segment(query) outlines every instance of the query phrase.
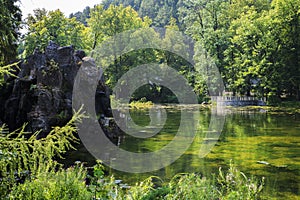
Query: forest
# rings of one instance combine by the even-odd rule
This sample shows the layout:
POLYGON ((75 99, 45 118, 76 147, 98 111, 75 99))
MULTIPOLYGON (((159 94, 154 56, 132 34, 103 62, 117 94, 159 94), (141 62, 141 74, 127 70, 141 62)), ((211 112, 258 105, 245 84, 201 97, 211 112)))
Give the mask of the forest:
MULTIPOLYGON (((67 17, 60 11, 48 11, 44 9, 38 9, 28 16, 25 21, 21 21, 21 11, 12 1, 3 1, 1 25, 2 29, 1 46, 1 65, 9 64, 17 58, 25 58, 36 49, 43 50, 50 40, 62 46, 67 45, 72 45, 76 48, 91 52, 99 44, 115 34, 133 29, 157 26, 180 31, 192 38, 196 42, 193 52, 194 66, 186 62, 179 57, 171 53, 158 50, 147 50, 147 60, 160 63, 166 63, 177 70, 186 77, 201 101, 208 95, 207 87, 203 78, 195 69, 202 63, 196 61, 200 59, 198 53, 200 48, 204 48, 212 58, 219 70, 224 81, 226 94, 234 96, 249 96, 266 97, 269 102, 276 102, 282 99, 295 100, 300 100, 299 66, 300 52, 299 0, 218 0, 210 1, 202 0, 170 1, 147 1, 137 0, 111 1, 107 0, 92 8, 88 7, 67 17), (27 32, 21 35, 19 31, 20 27, 26 27, 27 32)), ((131 52, 121 58, 117 58, 110 71, 105 72, 108 85, 112 87, 125 72, 141 63, 142 52, 131 52)), ((157 101, 163 101, 172 95, 166 89, 164 94, 159 95, 163 97, 157 101)), ((134 100, 138 100, 146 95, 140 91, 135 93, 134 100)), ((149 85, 141 89, 159 91, 156 87, 149 85)), ((151 95, 146 98, 153 101, 157 100, 156 96, 151 95)))

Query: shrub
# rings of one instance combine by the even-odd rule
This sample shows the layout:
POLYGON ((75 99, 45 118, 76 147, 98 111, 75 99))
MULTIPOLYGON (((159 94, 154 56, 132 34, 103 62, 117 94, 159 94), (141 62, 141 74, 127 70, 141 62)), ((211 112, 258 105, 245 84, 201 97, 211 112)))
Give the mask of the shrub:
POLYGON ((225 199, 242 199, 240 200, 248 199, 246 200, 255 199, 259 199, 260 194, 263 188, 264 183, 264 179, 263 177, 261 181, 259 181, 252 177, 253 178, 247 178, 245 174, 244 173, 239 171, 236 167, 234 167, 232 163, 230 163, 230 167, 228 170, 227 174, 224 174, 221 169, 221 167, 219 171, 218 182, 220 185, 220 190, 225 199))
POLYGON ((62 167, 53 159, 58 156, 62 156, 68 149, 73 148, 72 143, 79 140, 74 136, 74 132, 77 130, 74 124, 74 122, 81 119, 84 116, 78 110, 73 116, 71 120, 63 127, 54 127, 53 129, 45 138, 37 139, 39 132, 34 133, 30 136, 25 130, 26 125, 10 134, 4 126, 0 127, 0 174, 1 179, 0 184, 0 199, 7 198, 11 188, 15 187, 17 183, 21 182, 30 177, 39 177, 40 174, 51 172, 54 170, 60 169, 62 167))
POLYGON ((194 174, 181 174, 176 176, 171 180, 169 184, 169 189, 170 187, 171 191, 167 196, 166 194, 166 199, 189 199, 193 200, 193 199, 197 200, 204 199, 217 199, 218 196, 220 196, 219 192, 216 187, 214 183, 214 179, 210 180, 193 173, 194 174))
POLYGON ((86 172, 82 166, 75 166, 65 170, 61 169, 57 171, 53 170, 49 172, 41 173, 37 174, 37 176, 27 180, 23 184, 17 185, 13 188, 10 194, 10 199, 27 200, 63 200, 70 200, 68 199, 81 200, 92 199, 92 193, 88 191, 85 182, 86 172))

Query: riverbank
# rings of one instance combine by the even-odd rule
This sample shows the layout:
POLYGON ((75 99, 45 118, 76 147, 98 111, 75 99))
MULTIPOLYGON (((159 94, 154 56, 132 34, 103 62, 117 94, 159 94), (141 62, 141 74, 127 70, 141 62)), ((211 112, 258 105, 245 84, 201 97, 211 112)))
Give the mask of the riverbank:
POLYGON ((225 108, 227 108, 232 110, 241 111, 255 111, 268 113, 281 114, 287 114, 291 115, 300 114, 300 102, 292 101, 285 101, 287 102, 282 102, 277 105, 258 106, 240 106, 242 107, 235 106, 237 107, 229 106, 225 108))
MULTIPOLYGON (((247 111, 252 112, 250 111, 257 112, 273 114, 285 114, 297 116, 300 115, 300 102, 298 101, 284 101, 276 105, 252 106, 224 106, 225 109, 233 111, 247 111)), ((198 106, 200 110, 207 109, 209 109, 218 105, 214 104, 207 104, 189 105, 169 104, 161 104, 163 105, 158 104, 163 108, 167 108, 180 106, 183 107, 191 107, 195 108, 195 106, 198 106)), ((139 109, 148 109, 154 106, 155 106, 155 104, 151 102, 142 102, 136 101, 138 102, 131 102, 129 105, 130 108, 139 109)))

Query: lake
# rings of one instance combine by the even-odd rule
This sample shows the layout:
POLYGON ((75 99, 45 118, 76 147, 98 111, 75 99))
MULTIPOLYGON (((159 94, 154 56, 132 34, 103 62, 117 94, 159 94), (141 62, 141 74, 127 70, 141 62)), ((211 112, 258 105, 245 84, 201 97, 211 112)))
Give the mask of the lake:
MULTIPOLYGON (((191 118, 183 119, 182 114, 182 110, 192 116, 197 122, 194 127, 195 133, 194 140, 188 149, 176 161, 160 170, 146 173, 128 173, 110 169, 109 171, 118 179, 120 179, 129 184, 137 181, 141 181, 150 176, 155 175, 160 177, 164 180, 168 181, 176 174, 184 172, 195 172, 201 174, 206 177, 212 177, 212 173, 217 175, 220 167, 225 170, 229 167, 230 162, 234 163, 237 167, 249 177, 254 176, 260 179, 265 176, 265 181, 264 196, 268 199, 272 197, 278 199, 300 199, 300 116, 280 113, 273 113, 267 112, 263 109, 258 109, 254 110, 244 109, 228 108, 220 110, 215 110, 208 107, 196 106, 165 106, 166 122, 160 132, 154 136, 146 139, 142 138, 138 138, 128 135, 121 138, 119 146, 125 150, 139 153, 156 151, 165 146, 173 140, 178 131, 180 124, 191 124, 187 120, 191 120, 191 118), (203 153, 203 149, 208 151, 203 153)), ((149 113, 147 109, 132 109, 130 112, 131 116, 130 120, 134 121, 137 125, 146 126, 150 123, 149 113)), ((92 162, 94 158, 85 151, 84 147, 79 147, 79 149, 73 156, 83 161, 92 162)), ((143 163, 147 165, 150 163, 143 163)))

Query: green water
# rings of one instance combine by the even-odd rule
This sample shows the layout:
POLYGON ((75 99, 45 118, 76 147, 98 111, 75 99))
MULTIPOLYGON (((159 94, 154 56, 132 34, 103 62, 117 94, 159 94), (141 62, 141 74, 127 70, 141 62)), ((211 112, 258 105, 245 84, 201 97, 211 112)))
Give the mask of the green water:
MULTIPOLYGON (((121 179, 130 184, 139 181, 143 180, 151 175, 155 175, 159 176, 166 181, 171 179, 175 174, 185 172, 195 172, 211 178, 213 174, 217 174, 220 167, 227 169, 231 160, 235 165, 249 177, 254 176, 258 178, 265 177, 265 182, 264 195, 266 199, 300 199, 300 116, 271 113, 268 113, 263 110, 251 111, 238 111, 230 109, 222 112, 220 118, 213 122, 212 113, 211 109, 199 107, 199 112, 195 118, 199 120, 195 127, 196 133, 194 141, 189 148, 180 158, 170 165, 160 170, 152 172, 139 174, 125 173, 111 169, 110 171, 117 179, 121 179), (210 123, 217 123, 225 118, 223 128, 220 136, 208 154, 203 158, 198 154, 202 146, 210 142, 203 139, 209 132, 209 127, 210 123)), ((146 139, 135 138, 131 136, 127 135, 121 140, 120 147, 128 151, 137 152, 149 152, 158 150, 168 144, 174 137, 178 130, 181 118, 181 114, 180 109, 186 109, 192 116, 196 112, 188 107, 184 108, 166 107, 167 115, 167 120, 163 128, 158 134, 153 137, 146 139)), ((130 113, 133 121, 138 125, 145 126, 149 124, 150 120, 149 115, 147 110, 131 110, 130 113)), ((216 128, 212 125, 212 129, 216 128)))
MULTIPOLYGON (((173 176, 178 173, 185 172, 196 172, 211 178, 213 173, 217 174, 220 166, 225 169, 228 167, 230 160, 242 171, 246 173, 248 177, 255 176, 259 178, 266 177, 265 194, 268 198, 272 196, 277 199, 296 199, 300 197, 300 116, 267 113, 262 110, 248 112, 244 111, 226 110, 223 114, 225 120, 222 132, 216 144, 204 158, 199 158, 199 152, 211 120, 211 110, 207 108, 201 108, 199 114, 199 123, 196 127, 196 133, 194 141, 188 150, 176 161, 163 169, 155 172, 140 174, 134 174, 124 173, 112 170, 116 177, 129 182, 141 181, 150 175, 157 175, 161 177, 165 180, 169 180, 173 176), (270 164, 264 164, 265 161, 270 164)), ((128 136, 122 141, 120 147, 126 150, 134 152, 146 152, 158 150, 170 142, 174 137, 178 130, 181 118, 180 109, 176 108, 167 108, 167 120, 163 129, 154 137, 146 139, 139 139, 128 136)), ((133 119, 137 124, 145 126, 151 121, 147 110, 132 110, 131 115, 133 119)), ((193 109, 189 109, 192 115, 193 109)))

